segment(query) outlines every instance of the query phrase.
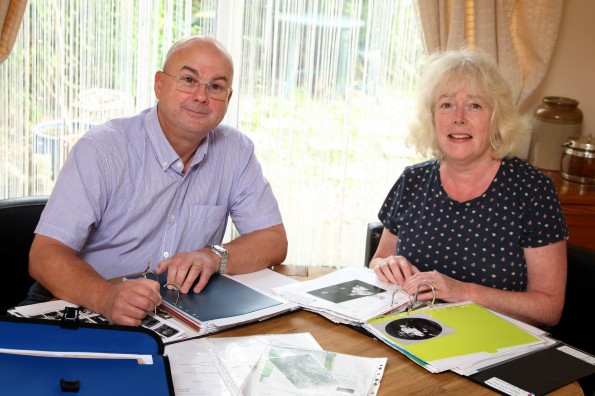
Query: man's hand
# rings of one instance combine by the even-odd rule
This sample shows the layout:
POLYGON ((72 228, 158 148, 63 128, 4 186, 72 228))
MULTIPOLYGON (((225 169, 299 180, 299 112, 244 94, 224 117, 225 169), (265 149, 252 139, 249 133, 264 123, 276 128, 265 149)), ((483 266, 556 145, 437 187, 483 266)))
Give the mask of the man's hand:
POLYGON ((136 279, 126 279, 122 282, 113 285, 108 289, 108 293, 103 301, 102 308, 99 312, 111 323, 116 324, 134 326, 139 326, 148 313, 153 312, 157 306, 161 304, 160 286, 158 282, 151 279, 140 278, 136 279))
POLYGON ((198 279, 193 289, 195 293, 200 292, 206 285, 212 275, 218 271, 219 264, 214 253, 210 252, 209 247, 198 251, 175 254, 174 256, 159 263, 156 273, 160 275, 167 271, 167 283, 171 283, 177 285, 181 293, 188 293, 195 282, 198 279))

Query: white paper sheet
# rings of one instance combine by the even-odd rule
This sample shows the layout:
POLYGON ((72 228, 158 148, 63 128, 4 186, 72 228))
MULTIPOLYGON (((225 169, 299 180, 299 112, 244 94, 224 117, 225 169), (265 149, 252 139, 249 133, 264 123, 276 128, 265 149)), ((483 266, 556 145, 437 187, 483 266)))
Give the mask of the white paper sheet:
POLYGON ((392 309, 406 307, 409 302, 409 296, 400 290, 399 286, 379 280, 373 270, 363 267, 348 267, 333 272, 313 280, 301 282, 272 289, 276 294, 288 300, 299 304, 302 308, 316 312, 338 323, 344 323, 358 325, 373 317, 381 315, 392 309))
POLYGON ((166 345, 165 354, 169 357, 175 394, 187 396, 236 396, 242 384, 264 351, 271 343, 308 349, 321 350, 320 346, 309 332, 296 334, 268 335, 261 335, 241 337, 224 337, 195 339, 173 344, 166 345))
POLYGON ((369 358, 325 351, 269 345, 266 349, 256 365, 244 382, 240 394, 244 396, 334 396, 354 395, 371 396, 377 394, 388 358, 369 358))

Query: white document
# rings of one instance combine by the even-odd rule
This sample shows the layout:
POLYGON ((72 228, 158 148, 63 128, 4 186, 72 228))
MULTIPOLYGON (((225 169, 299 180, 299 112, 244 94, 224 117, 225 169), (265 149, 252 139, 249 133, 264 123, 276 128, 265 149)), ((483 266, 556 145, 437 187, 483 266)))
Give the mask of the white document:
POLYGON ((362 395, 371 396, 377 394, 388 358, 370 358, 325 351, 270 345, 266 349, 255 367, 248 376, 242 387, 240 394, 244 396, 327 396, 362 395))
POLYGON ((244 381, 253 368, 268 345, 273 344, 316 350, 322 349, 310 333, 298 333, 298 334, 264 335, 237 337, 202 338, 166 345, 165 354, 169 357, 175 394, 179 396, 233 396, 237 395, 244 381))
POLYGON ((301 282, 272 289, 276 294, 288 300, 296 303, 305 309, 318 313, 335 322, 356 325, 360 325, 369 319, 394 310, 404 310, 411 301, 407 293, 400 291, 400 286, 379 280, 373 270, 365 267, 346 267, 312 280, 301 282))

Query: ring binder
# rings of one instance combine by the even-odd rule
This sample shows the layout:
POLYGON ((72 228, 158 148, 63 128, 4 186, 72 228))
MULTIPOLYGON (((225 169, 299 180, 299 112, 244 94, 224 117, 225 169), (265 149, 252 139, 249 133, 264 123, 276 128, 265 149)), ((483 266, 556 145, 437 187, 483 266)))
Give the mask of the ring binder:
POLYGON ((402 288, 395 290, 392 296, 391 306, 393 311, 400 307, 395 307, 395 295, 399 292, 403 292, 408 296, 407 313, 410 314, 414 310, 418 309, 423 306, 428 304, 426 302, 417 302, 420 287, 424 284, 428 285, 432 291, 432 300, 430 304, 430 308, 434 306, 436 298, 435 290, 435 286, 429 281, 424 280, 417 284, 414 300, 411 295, 411 294, 402 288))
MULTIPOLYGON (((432 292, 432 302, 430 303, 430 307, 433 307, 435 302, 436 297, 435 292, 435 287, 431 282, 424 280, 417 284, 414 303, 417 303, 417 300, 420 286, 424 284, 426 284, 431 288, 432 292)), ((423 305, 425 304, 423 303, 419 303, 417 307, 414 308, 412 303, 410 306, 411 309, 408 310, 408 312, 412 310, 417 309, 423 305)))

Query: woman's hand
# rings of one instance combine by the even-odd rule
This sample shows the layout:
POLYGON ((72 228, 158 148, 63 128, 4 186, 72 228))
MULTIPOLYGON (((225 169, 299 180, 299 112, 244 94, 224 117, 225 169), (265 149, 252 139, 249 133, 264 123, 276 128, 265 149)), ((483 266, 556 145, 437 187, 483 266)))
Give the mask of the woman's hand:
POLYGON ((468 295, 468 283, 462 282, 449 277, 435 270, 426 272, 418 272, 407 278, 401 285, 403 290, 407 291, 414 300, 417 292, 417 301, 431 301, 435 298, 444 302, 461 302, 469 300, 468 295))
POLYGON ((374 269, 377 276, 380 280, 402 286, 407 279, 420 271, 405 258, 406 257, 392 255, 382 259, 374 259, 374 269))

